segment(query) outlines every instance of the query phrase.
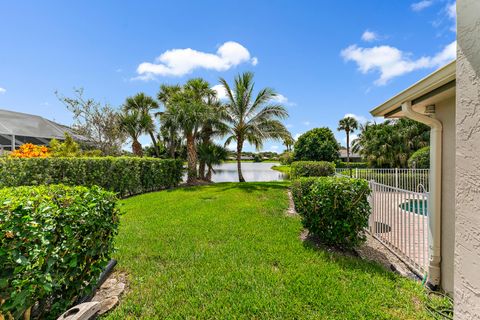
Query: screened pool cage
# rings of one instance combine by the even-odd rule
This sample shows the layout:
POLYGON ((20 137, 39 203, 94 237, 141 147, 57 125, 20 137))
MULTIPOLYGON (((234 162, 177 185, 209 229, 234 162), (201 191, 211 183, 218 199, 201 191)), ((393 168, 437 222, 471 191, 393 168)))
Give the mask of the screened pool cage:
POLYGON ((47 145, 54 138, 60 140, 65 140, 65 132, 69 134, 75 140, 81 142, 88 142, 88 139, 75 133, 70 127, 51 121, 39 116, 0 109, 0 153, 7 151, 11 151, 26 143, 31 143, 37 145, 47 145))

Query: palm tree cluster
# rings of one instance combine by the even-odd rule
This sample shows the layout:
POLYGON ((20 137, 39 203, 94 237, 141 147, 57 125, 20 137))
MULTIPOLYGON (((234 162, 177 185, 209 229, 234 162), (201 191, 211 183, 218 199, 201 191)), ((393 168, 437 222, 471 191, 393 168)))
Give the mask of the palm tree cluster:
POLYGON ((388 120, 379 124, 367 122, 366 124, 360 126, 360 132, 357 138, 353 142, 353 151, 361 154, 366 160, 371 167, 388 167, 392 168, 397 167, 403 168, 408 166, 408 160, 415 151, 421 148, 429 145, 430 130, 428 126, 409 119, 400 119, 398 120, 388 120))
POLYGON ((241 155, 245 141, 260 150, 265 140, 272 139, 284 140, 292 137, 280 120, 289 117, 285 107, 273 102, 277 94, 273 89, 263 88, 254 96, 253 73, 247 72, 235 77, 232 87, 224 78, 219 80, 227 95, 227 100, 221 101, 208 82, 200 78, 189 79, 184 85, 161 85, 156 100, 142 93, 126 99, 120 117, 120 125, 123 131, 128 134, 132 142, 132 152, 138 156, 143 156, 143 150, 139 140, 140 135, 148 134, 151 138, 155 156, 160 157, 163 153, 175 159, 185 147, 187 162, 187 183, 194 183, 198 180, 210 180, 214 171, 213 166, 227 158, 226 146, 236 141, 237 166, 240 183, 245 181, 241 171, 241 155), (225 146, 215 145, 214 140, 226 137, 225 146), (160 130, 156 130, 156 122, 160 123, 160 130))

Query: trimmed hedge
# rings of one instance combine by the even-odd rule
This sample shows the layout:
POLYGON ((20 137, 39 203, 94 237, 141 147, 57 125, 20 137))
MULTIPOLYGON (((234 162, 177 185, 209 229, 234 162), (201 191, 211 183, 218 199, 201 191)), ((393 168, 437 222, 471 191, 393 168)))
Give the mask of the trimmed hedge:
POLYGON ((0 160, 0 187, 6 187, 28 185, 35 185, 58 184, 91 186, 96 185, 110 191, 116 192, 121 197, 173 187, 178 185, 182 178, 183 168, 181 160, 128 157, 102 157, 100 158, 44 158, 16 159, 6 158, 0 160))
POLYGON ((365 241, 365 235, 364 231, 367 226, 371 208, 368 201, 368 196, 370 192, 369 186, 367 181, 361 179, 357 179, 333 177, 325 177, 313 178, 302 178, 293 182, 292 187, 292 193, 296 209, 302 218, 303 226, 309 230, 309 232, 319 237, 324 244, 348 249, 353 248, 365 241))
POLYGON ((335 167, 334 163, 325 161, 296 161, 291 164, 291 178, 308 177, 332 176, 335 172, 335 167))
POLYGON ((32 319, 55 319, 79 298, 91 292, 102 270, 107 264, 114 249, 113 239, 117 232, 119 211, 115 204, 117 199, 114 193, 106 191, 98 187, 71 187, 60 185, 6 188, 0 190, 0 319, 13 317, 17 320, 29 308, 35 305, 32 311, 32 319))
POLYGON ((345 162, 337 161, 339 162, 335 162, 336 168, 368 168, 368 163, 366 162, 353 162, 347 163, 349 162, 345 162))

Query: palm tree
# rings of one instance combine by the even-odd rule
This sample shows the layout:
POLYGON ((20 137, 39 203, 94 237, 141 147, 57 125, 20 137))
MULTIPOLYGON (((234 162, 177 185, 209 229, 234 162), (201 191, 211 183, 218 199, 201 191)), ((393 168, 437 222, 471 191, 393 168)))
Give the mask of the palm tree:
POLYGON ((277 104, 271 104, 272 99, 276 97, 276 93, 273 89, 265 88, 259 91, 255 98, 253 95, 254 84, 253 79, 254 74, 250 72, 246 72, 235 77, 233 89, 231 88, 225 79, 221 78, 220 82, 223 86, 227 94, 228 101, 225 107, 225 121, 229 126, 229 136, 224 145, 229 145, 232 141, 236 141, 237 145, 236 150, 238 175, 240 183, 245 181, 241 169, 241 155, 243 148, 244 142, 248 142, 258 150, 263 146, 263 142, 268 139, 283 139, 290 134, 286 128, 279 120, 288 117, 288 113, 284 106, 277 104))
POLYGON ((212 172, 215 173, 213 166, 220 164, 227 158, 228 153, 227 149, 221 146, 211 143, 203 144, 198 146, 198 155, 200 160, 204 162, 208 169, 205 179, 206 180, 211 182, 212 172))
POLYGON ((202 79, 198 78, 189 80, 183 87, 176 86, 163 88, 159 94, 159 99, 164 102, 166 109, 161 116, 164 122, 167 122, 178 127, 186 138, 188 170, 187 183, 195 183, 197 179, 197 160, 196 139, 201 125, 211 116, 210 109, 207 105, 207 100, 208 96, 212 95, 213 91, 210 87, 209 83, 202 79))
POLYGON ((292 151, 292 146, 293 146, 295 142, 292 136, 290 134, 289 136, 284 138, 283 143, 283 144, 286 148, 287 153, 292 151))
POLYGON ((119 125, 122 131, 129 135, 132 140, 132 152, 137 156, 143 156, 142 146, 138 139, 141 135, 153 130, 152 123, 150 116, 139 110, 133 109, 135 110, 123 110, 123 112, 119 114, 119 125))
POLYGON ((350 161, 350 133, 355 131, 358 127, 358 123, 356 119, 352 117, 345 117, 339 121, 339 124, 337 130, 340 131, 345 131, 346 135, 347 153, 347 163, 351 162, 350 161))
MULTIPOLYGON (((225 107, 217 98, 213 91, 213 94, 207 98, 207 106, 209 109, 209 114, 212 115, 205 119, 205 122, 203 123, 198 135, 198 140, 199 145, 209 145, 213 143, 212 140, 215 137, 221 137, 225 136, 228 132, 228 126, 224 123, 225 111, 225 107)), ((203 157, 199 157, 199 164, 198 168, 199 174, 199 178, 202 180, 210 180, 207 178, 205 178, 205 169, 206 163, 203 157)), ((213 148, 208 150, 214 150, 213 148)))
POLYGON ((160 156, 160 152, 155 135, 155 123, 151 113, 154 110, 159 108, 158 103, 154 99, 147 95, 142 92, 135 95, 127 98, 123 106, 124 110, 130 111, 131 110, 137 110, 145 114, 145 121, 149 121, 148 128, 149 126, 148 133, 152 141, 156 156, 158 157, 160 156))
MULTIPOLYGON (((159 118, 161 123, 160 134, 171 158, 175 158, 178 150, 182 144, 182 140, 181 131, 178 125, 173 118, 169 116, 168 112, 158 112, 154 115, 159 118)), ((164 105, 166 110, 168 104, 172 102, 173 96, 182 92, 182 88, 178 85, 167 85, 163 84, 160 86, 160 90, 156 98, 164 105)))

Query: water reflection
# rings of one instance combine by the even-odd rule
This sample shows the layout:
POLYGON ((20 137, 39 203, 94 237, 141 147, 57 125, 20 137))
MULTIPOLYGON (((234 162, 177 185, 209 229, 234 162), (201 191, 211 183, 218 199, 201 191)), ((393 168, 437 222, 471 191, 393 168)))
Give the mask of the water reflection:
MULTIPOLYGON (((279 165, 279 163, 256 163, 242 162, 242 172, 244 177, 247 182, 264 181, 279 181, 287 179, 287 175, 281 172, 271 169, 272 165, 273 166, 279 165)), ((238 178, 237 163, 224 163, 214 167, 215 173, 213 174, 212 181, 215 182, 238 182, 238 178)))

